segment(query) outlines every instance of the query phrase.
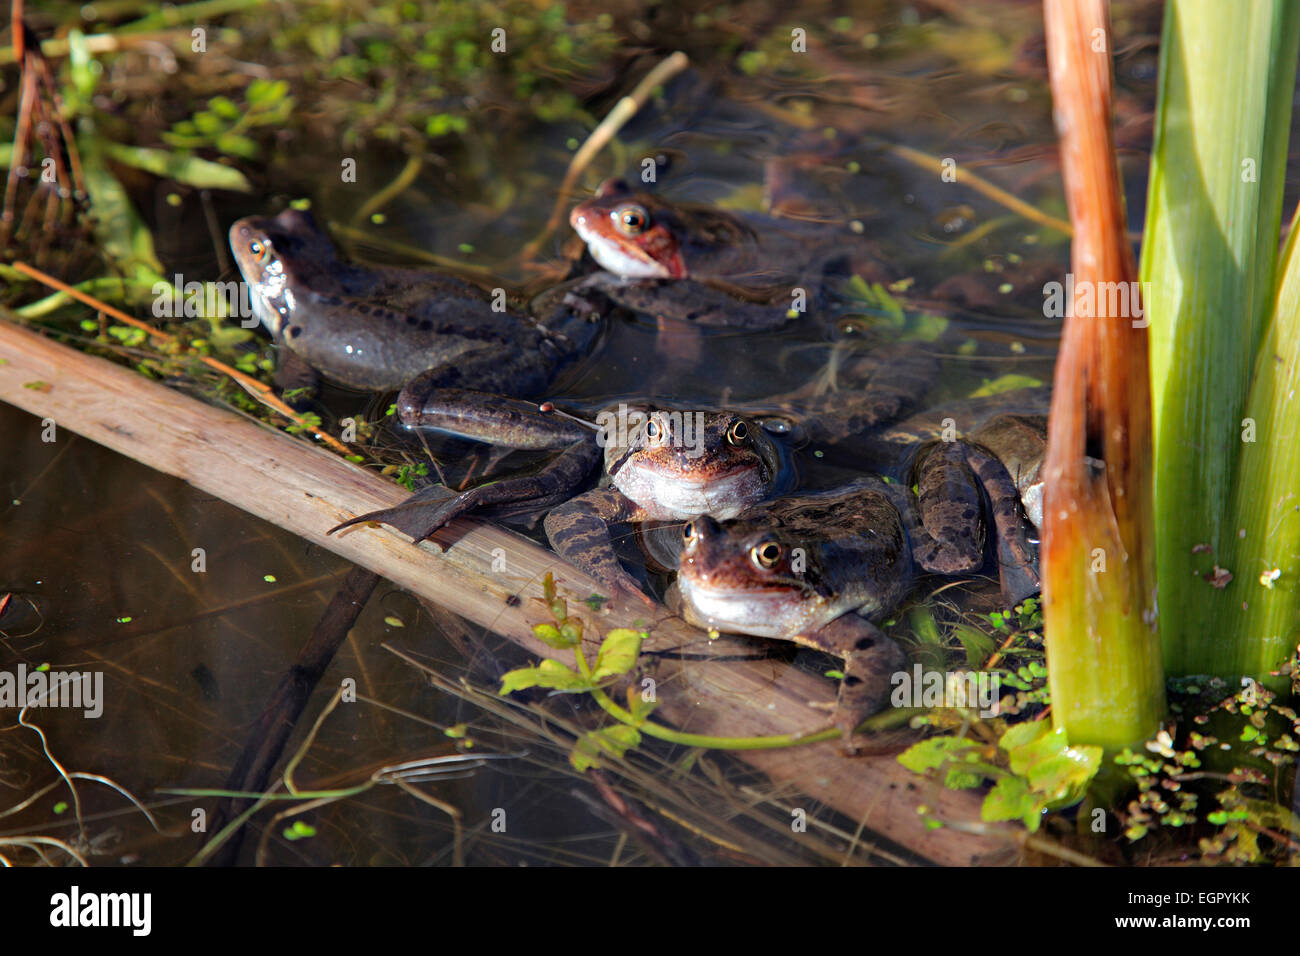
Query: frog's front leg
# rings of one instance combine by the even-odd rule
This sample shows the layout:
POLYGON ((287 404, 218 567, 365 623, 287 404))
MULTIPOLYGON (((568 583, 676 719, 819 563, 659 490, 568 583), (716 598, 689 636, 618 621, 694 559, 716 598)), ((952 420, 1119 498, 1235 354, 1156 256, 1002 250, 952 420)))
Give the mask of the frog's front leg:
POLYGON ((535 474, 497 481, 477 486, 452 497, 447 497, 442 485, 426 489, 397 506, 361 515, 337 525, 329 533, 363 522, 376 521, 388 524, 409 535, 417 542, 431 535, 456 517, 475 511, 495 519, 542 510, 567 499, 586 482, 601 460, 602 452, 593 438, 584 437, 535 474))
POLYGON ((865 718, 882 709, 890 696, 893 674, 906 666, 906 656, 900 647, 875 625, 859 615, 851 613, 840 616, 812 634, 806 635, 803 642, 844 660, 843 674, 833 718, 835 725, 842 731, 845 751, 853 754, 857 749, 852 735, 865 718))
POLYGON ((289 348, 281 347, 278 351, 276 368, 273 380, 288 404, 300 411, 306 410, 318 391, 320 379, 320 374, 304 360, 289 348))
POLYGON ((840 359, 815 381, 791 393, 769 400, 798 413, 805 410, 815 412, 804 423, 809 438, 816 442, 835 443, 895 421, 909 413, 934 385, 939 363, 933 356, 915 347, 897 346, 876 349, 866 353, 851 353, 840 359))
POLYGON ((751 301, 744 296, 744 290, 736 287, 724 288, 691 279, 631 279, 599 271, 571 288, 562 303, 581 315, 598 315, 614 306, 663 320, 673 320, 701 326, 744 329, 754 331, 777 329, 799 315, 790 306, 751 301))
POLYGON ((544 525, 549 540, 556 552, 608 588, 634 595, 651 604, 655 603, 645 595, 637 581, 620 564, 609 530, 609 524, 647 520, 647 512, 614 488, 608 487, 588 492, 558 506, 548 513, 544 525))

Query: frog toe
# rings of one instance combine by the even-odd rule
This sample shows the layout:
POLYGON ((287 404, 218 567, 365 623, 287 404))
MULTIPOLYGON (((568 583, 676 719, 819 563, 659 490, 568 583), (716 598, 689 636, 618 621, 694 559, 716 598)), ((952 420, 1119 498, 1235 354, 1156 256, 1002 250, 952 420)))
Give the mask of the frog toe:
POLYGON ((618 576, 606 579, 597 578, 602 587, 625 598, 634 598, 651 608, 658 607, 658 602, 644 591, 634 577, 622 571, 618 576))
POLYGON ((431 486, 396 506, 366 513, 347 520, 330 529, 326 534, 331 534, 359 524, 375 522, 388 525, 406 534, 418 542, 432 534, 457 515, 468 509, 462 501, 463 496, 448 498, 446 490, 440 486, 431 486))

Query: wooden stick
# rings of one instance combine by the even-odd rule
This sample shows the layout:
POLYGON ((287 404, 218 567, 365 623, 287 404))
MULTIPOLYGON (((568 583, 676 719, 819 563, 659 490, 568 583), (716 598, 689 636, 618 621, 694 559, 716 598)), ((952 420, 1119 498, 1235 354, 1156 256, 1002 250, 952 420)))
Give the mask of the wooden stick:
MULTIPOLYGON (((834 684, 776 660, 750 659, 762 643, 726 636, 714 641, 661 608, 657 615, 635 600, 589 612, 582 600, 600 589, 595 582, 522 536, 483 522, 459 519, 419 547, 391 528, 362 526, 328 537, 325 530, 358 513, 391 506, 408 495, 403 489, 324 450, 193 399, 104 360, 85 355, 11 323, 0 321, 0 399, 191 484, 384 576, 396 584, 515 641, 539 657, 553 656, 571 665, 570 653, 554 651, 532 636, 532 625, 548 619, 539 603, 542 577, 550 570, 572 614, 587 618, 586 634, 595 638, 613 628, 646 619, 646 651, 671 652, 645 658, 658 683, 661 705, 654 716, 693 733, 739 736, 813 732, 826 726, 827 716, 807 705, 834 697, 834 684)), ((777 781, 793 783, 809 796, 834 807, 882 837, 938 864, 959 865, 1011 858, 1019 841, 1016 829, 979 824, 980 793, 946 790, 906 771, 892 755, 845 758, 832 743, 777 750, 737 752, 737 756, 777 781), (926 829, 915 809, 924 802, 935 817, 967 828, 926 829)), ((592 658, 595 643, 583 649, 592 658)))
MULTIPOLYGON (((267 385, 218 360, 191 350, 191 355, 218 371, 232 378, 259 401, 310 431, 315 436, 345 455, 350 453, 346 446, 329 434, 307 426, 302 418, 273 393, 267 385)), ((123 323, 146 332, 150 337, 169 342, 175 337, 136 318, 23 262, 14 262, 13 268, 102 312, 123 323)))

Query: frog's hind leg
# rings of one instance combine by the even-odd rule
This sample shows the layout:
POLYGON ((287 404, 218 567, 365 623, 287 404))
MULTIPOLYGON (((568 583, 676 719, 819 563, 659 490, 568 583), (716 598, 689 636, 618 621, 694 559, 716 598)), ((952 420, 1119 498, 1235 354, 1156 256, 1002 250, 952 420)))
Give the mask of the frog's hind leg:
POLYGON ((936 573, 957 574, 978 570, 984 563, 987 533, 985 529, 985 499, 994 529, 1000 580, 1004 600, 1013 604, 1040 590, 1037 553, 1026 532, 1018 491, 1005 466, 995 457, 965 442, 952 442, 939 444, 921 463, 917 478, 921 522, 915 554, 919 566, 936 573))
POLYGON ((500 518, 542 510, 568 498, 588 479, 600 460, 601 451, 594 440, 585 438, 573 445, 536 474, 490 482, 449 497, 442 485, 425 489, 395 507, 361 515, 331 528, 329 534, 362 522, 376 521, 388 524, 409 535, 417 542, 430 536, 456 517, 476 511, 488 517, 500 518))
POLYGON ((888 701, 893 683, 892 676, 906 666, 906 656, 900 647, 875 625, 858 615, 852 613, 843 615, 812 634, 804 637, 798 641, 843 659, 843 676, 834 712, 834 724, 842 731, 845 749, 849 754, 857 751, 852 736, 858 725, 868 716, 882 709, 888 701))
POLYGON ((1019 490, 1001 461, 968 445, 967 460, 988 497, 996 533, 998 566, 1003 599, 1012 606, 1041 590, 1037 547, 1029 540, 1019 490))
POLYGON ((444 428, 447 418, 444 403, 448 395, 473 396, 480 402, 503 396, 539 395, 550 385, 554 366, 543 352, 554 347, 551 342, 544 340, 539 343, 523 342, 509 354, 502 354, 495 350, 485 350, 458 357, 452 362, 434 367, 418 375, 402 388, 395 403, 398 420, 409 427, 425 427, 444 428))
POLYGON ((642 520, 647 516, 641 508, 614 488, 602 488, 581 495, 552 509, 547 515, 544 525, 548 538, 556 552, 608 588, 634 595, 653 605, 637 582, 620 564, 609 531, 609 524, 642 520))
POLYGON ((404 406, 402 402, 416 400, 404 390, 398 401, 399 417, 409 427, 434 429, 449 434, 512 450, 562 450, 585 438, 593 440, 595 429, 554 411, 543 412, 537 403, 461 387, 439 387, 420 390, 418 406, 404 406))
POLYGON ((985 562, 986 536, 984 521, 984 499, 967 459, 968 448, 962 443, 939 443, 921 462, 916 479, 920 522, 914 549, 914 556, 918 564, 927 571, 948 575, 978 571, 985 562))

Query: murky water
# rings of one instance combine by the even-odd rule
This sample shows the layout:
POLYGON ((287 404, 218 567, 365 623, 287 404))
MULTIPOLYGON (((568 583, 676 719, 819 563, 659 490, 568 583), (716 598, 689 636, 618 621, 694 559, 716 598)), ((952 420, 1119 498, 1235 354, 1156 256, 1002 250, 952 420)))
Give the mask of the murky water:
MULTIPOLYGON (((1005 374, 1049 381, 1058 325, 1042 313, 1042 286, 1068 269, 1065 238, 881 145, 905 146, 962 165, 1052 216, 1063 216, 1036 4, 998 4, 941 18, 903 4, 872 4, 877 41, 813 52, 823 79, 773 68, 750 75, 692 49, 697 63, 640 112, 582 179, 589 190, 606 175, 635 176, 646 156, 663 158, 654 188, 667 197, 759 210, 765 188, 794 196, 815 214, 856 222, 900 285, 908 323, 840 288, 835 320, 758 335, 690 331, 667 343, 651 320, 616 322, 595 354, 559 383, 554 399, 588 412, 617 397, 741 403, 796 386, 817 374, 838 342, 892 342, 911 334, 917 315, 938 315, 948 327, 937 345, 945 366, 931 401, 951 400, 1005 374)), ((165 795, 166 789, 221 786, 257 716, 349 569, 343 561, 201 493, 66 433, 42 443, 40 422, 0 405, 0 591, 14 595, 0 619, 0 669, 24 664, 103 672, 106 707, 96 721, 56 710, 31 712, 63 767, 109 776, 157 812, 161 835, 119 794, 97 781, 77 782, 94 862, 180 863, 203 843, 193 827, 194 798, 165 795), (195 547, 206 553, 202 574, 192 567, 195 547)), ((301 747, 314 717, 343 676, 356 678, 361 699, 329 716, 301 766, 300 785, 322 788, 355 784, 380 765, 456 750, 444 729, 464 722, 481 749, 514 756, 428 790, 464 812, 466 860, 479 864, 645 862, 654 858, 620 840, 590 788, 567 768, 565 749, 429 682, 393 650, 416 656, 451 682, 463 675, 490 695, 501 672, 522 662, 522 654, 481 629, 444 620, 382 581, 318 689, 288 748, 301 747), (511 807, 507 831, 493 829, 493 811, 511 807)), ((344 245, 356 258, 395 261, 395 242, 494 270, 511 283, 535 276, 516 254, 543 226, 583 125, 532 126, 489 171, 473 151, 429 158, 412 185, 344 245)), ((262 195, 212 201, 221 229, 209 232, 198 196, 174 209, 166 183, 135 181, 133 195, 155 234, 164 265, 191 278, 216 278, 230 259, 214 240, 234 218, 308 197, 321 221, 345 223, 404 166, 405 157, 390 148, 358 152, 361 182, 339 183, 337 141, 313 139, 301 125, 267 169, 262 195)), ((289 839, 291 821, 260 815, 243 845, 240 862, 422 864, 452 862, 453 830, 447 814, 388 785, 311 812, 312 839, 289 839)), ((1159 10, 1142 4, 1119 17, 1131 40, 1116 53, 1123 166, 1133 219, 1141 218, 1159 10)), ((0 810, 57 778, 33 730, 15 727, 16 711, 0 709, 0 810)), ((21 813, 0 820, 0 834, 36 833, 78 840, 66 788, 57 788, 21 813)), ((729 858, 811 862, 824 857, 752 830, 755 842, 729 858)), ((327 415, 380 410, 384 400, 329 391, 327 415)), ((724 758, 708 758, 733 775, 713 789, 719 815, 749 779, 724 758)), ((570 235, 566 226, 545 245, 541 264, 556 264, 570 235)), ((581 702, 564 701, 556 719, 571 719, 581 702)), ((649 764, 669 766, 667 748, 649 764)))

